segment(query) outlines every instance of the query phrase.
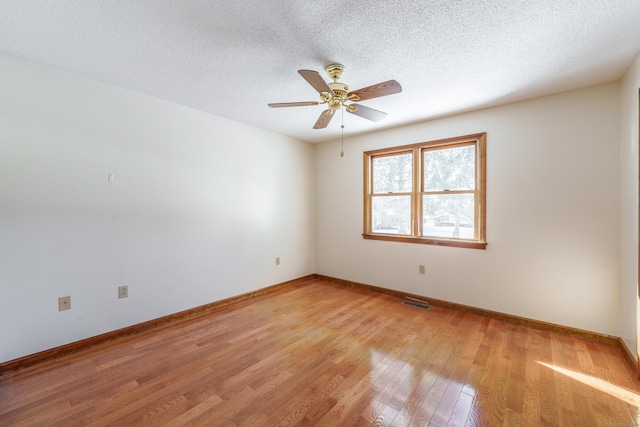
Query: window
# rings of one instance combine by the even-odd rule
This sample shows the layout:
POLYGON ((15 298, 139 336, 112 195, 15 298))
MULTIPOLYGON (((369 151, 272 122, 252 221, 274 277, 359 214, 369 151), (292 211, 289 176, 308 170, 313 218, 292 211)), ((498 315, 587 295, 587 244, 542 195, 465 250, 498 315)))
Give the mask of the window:
POLYGON ((486 248, 485 229, 485 195, 486 133, 471 135, 365 152, 364 157, 364 239, 371 239, 452 246, 481 249, 486 248))

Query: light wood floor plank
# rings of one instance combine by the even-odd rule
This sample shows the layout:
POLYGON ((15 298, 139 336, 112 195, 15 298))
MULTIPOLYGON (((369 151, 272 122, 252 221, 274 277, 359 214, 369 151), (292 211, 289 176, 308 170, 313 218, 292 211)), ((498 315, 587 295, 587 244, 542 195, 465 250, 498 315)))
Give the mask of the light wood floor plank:
POLYGON ((115 425, 184 426, 439 426, 580 426, 633 425, 640 418, 640 385, 620 349, 548 331, 536 330, 469 313, 433 307, 428 311, 402 305, 399 298, 318 280, 291 286, 199 316, 127 337, 37 366, 0 377, 0 425, 111 426, 115 425))

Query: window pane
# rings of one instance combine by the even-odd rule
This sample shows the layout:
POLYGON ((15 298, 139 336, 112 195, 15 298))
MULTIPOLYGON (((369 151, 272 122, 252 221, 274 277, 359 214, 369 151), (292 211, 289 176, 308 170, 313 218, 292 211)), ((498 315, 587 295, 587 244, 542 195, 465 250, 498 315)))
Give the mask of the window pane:
POLYGON ((373 158, 373 193, 378 194, 385 193, 412 192, 412 153, 407 153, 399 155, 379 157, 373 158))
POLYGON ((382 196, 372 198, 372 231, 375 233, 400 234, 411 234, 411 219, 410 196, 382 196))
POLYGON ((474 194, 442 194, 438 195, 423 195, 423 236, 432 237, 461 238, 464 239, 474 239, 474 194))
POLYGON ((471 190, 475 189, 475 147, 472 145, 459 147, 424 151, 424 191, 463 190, 471 190))

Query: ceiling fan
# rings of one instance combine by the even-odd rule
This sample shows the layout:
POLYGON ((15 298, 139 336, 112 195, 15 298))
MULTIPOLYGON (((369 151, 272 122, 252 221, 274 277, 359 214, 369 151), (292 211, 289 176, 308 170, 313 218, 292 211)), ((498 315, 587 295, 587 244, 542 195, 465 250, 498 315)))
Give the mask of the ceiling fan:
POLYGON ((273 108, 307 106, 313 106, 327 103, 327 109, 321 113, 313 128, 318 129, 326 128, 336 111, 343 108, 348 112, 372 121, 379 121, 385 118, 387 113, 355 103, 356 102, 398 93, 402 91, 401 85, 396 80, 390 80, 350 92, 349 86, 338 81, 344 71, 344 66, 340 64, 330 64, 324 68, 328 75, 334 80, 327 84, 318 72, 311 70, 298 70, 299 74, 320 94, 321 101, 293 102, 281 103, 271 103, 267 105, 273 108))

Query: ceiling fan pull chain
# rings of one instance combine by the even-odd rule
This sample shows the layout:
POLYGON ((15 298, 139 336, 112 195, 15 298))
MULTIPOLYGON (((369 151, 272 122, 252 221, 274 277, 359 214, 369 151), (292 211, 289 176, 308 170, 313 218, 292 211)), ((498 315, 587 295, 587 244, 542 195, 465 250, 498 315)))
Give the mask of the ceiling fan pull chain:
POLYGON ((341 127, 341 149, 340 156, 343 157, 344 157, 344 109, 341 109, 341 122, 342 120, 341 127))

